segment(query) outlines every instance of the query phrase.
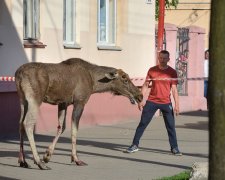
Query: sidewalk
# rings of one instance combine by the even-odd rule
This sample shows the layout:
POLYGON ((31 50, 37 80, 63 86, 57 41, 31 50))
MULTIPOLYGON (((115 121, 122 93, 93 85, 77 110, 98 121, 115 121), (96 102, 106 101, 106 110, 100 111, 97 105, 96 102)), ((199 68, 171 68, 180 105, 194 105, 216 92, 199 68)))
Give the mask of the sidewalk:
MULTIPOLYGON (((19 143, 18 138, 4 138, 0 139, 0 179, 5 179, 38 180, 42 179, 57 180, 111 180, 149 180, 166 176, 171 176, 187 169, 189 169, 194 162, 204 162, 208 161, 208 121, 207 112, 202 112, 184 113, 176 118, 176 125, 179 148, 183 152, 183 156, 179 157, 171 155, 168 140, 167 134, 162 116, 154 118, 146 130, 141 140, 140 147, 140 151, 135 153, 129 154, 123 152, 131 143, 137 125, 139 120, 126 123, 107 126, 97 126, 89 128, 81 128, 78 133, 78 154, 81 159, 89 165, 81 167, 70 164, 71 145, 70 140, 70 132, 68 129, 61 137, 51 160, 48 165, 53 170, 43 171, 39 170, 37 166, 33 164, 32 155, 27 141, 25 141, 25 150, 28 157, 27 161, 32 167, 32 169, 26 169, 18 167, 17 161, 18 157, 19 143)), ((41 157, 52 140, 55 133, 50 133, 43 135, 35 135, 37 147, 41 157)))

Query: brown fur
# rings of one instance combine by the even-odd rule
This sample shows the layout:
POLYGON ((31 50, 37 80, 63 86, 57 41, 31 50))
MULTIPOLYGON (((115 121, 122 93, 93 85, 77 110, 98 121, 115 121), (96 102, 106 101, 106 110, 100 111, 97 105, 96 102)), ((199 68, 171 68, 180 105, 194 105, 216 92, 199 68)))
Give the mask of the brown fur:
POLYGON ((71 132, 72 130, 72 151, 71 160, 78 165, 86 165, 85 163, 78 159, 76 151, 76 137, 80 118, 82 114, 84 107, 92 93, 111 92, 117 95, 122 95, 128 97, 132 103, 141 101, 143 97, 139 90, 131 81, 126 73, 121 70, 109 67, 95 65, 78 58, 72 58, 57 64, 43 63, 28 63, 21 66, 16 72, 15 76, 18 94, 20 99, 21 105, 20 132, 20 147, 19 162, 21 167, 29 167, 25 160, 25 157, 23 147, 23 137, 25 132, 26 132, 34 158, 34 162, 38 165, 40 169, 49 169, 41 159, 38 154, 33 136, 33 132, 37 117, 39 108, 42 102, 58 105, 58 131, 56 136, 52 143, 47 150, 44 156, 43 160, 47 163, 53 153, 56 144, 60 135, 64 131, 65 127, 66 112, 68 105, 73 104, 74 107, 72 115, 71 132))

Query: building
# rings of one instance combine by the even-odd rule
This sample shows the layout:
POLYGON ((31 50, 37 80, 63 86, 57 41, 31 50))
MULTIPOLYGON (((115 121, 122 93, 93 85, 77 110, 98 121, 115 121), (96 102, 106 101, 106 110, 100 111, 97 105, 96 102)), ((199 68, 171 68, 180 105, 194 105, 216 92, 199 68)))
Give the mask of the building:
MULTIPOLYGON (((40 62, 57 63, 68 58, 75 57, 81 58, 95 64, 114 67, 122 69, 127 72, 137 85, 141 85, 142 81, 141 78, 145 77, 147 71, 149 67, 155 64, 155 9, 155 4, 147 1, 131 0, 17 0, 2 0, 0 3, 0 57, 1 61, 0 70, 0 76, 13 76, 17 68, 21 65, 28 62, 40 62)), ((126 117, 126 119, 138 117, 139 113, 136 107, 130 105, 129 100, 121 97, 115 97, 107 93, 102 95, 96 94, 89 100, 82 118, 81 124, 105 124, 120 121, 126 117)), ((14 124, 18 122, 19 112, 19 106, 14 82, 0 82, 0 94, 1 104, 5 104, 1 111, 1 118, 6 122, 5 127, 10 127, 10 122, 14 124)), ((57 107, 53 107, 44 103, 41 107, 40 119, 54 119, 49 122, 37 124, 37 129, 44 130, 57 123, 57 107)), ((70 119, 71 108, 68 113, 68 119, 70 119)), ((1 127, 4 129, 4 123, 1 127)))
POLYGON ((171 8, 166 10, 165 15, 165 22, 174 24, 178 27, 182 27, 195 26, 203 28, 205 31, 205 49, 208 49, 209 45, 208 46, 209 40, 210 18, 210 15, 211 1, 209 0, 179 0, 179 4, 178 4, 177 8, 171 8))
MULTIPOLYGON (((57 63, 68 58, 75 57, 81 58, 95 64, 114 67, 122 69, 129 74, 133 81, 137 86, 141 86, 145 77, 149 67, 156 64, 155 53, 155 8, 155 1, 143 0, 37 0, 1 0, 0 5, 0 77, 4 76, 13 77, 16 70, 20 65, 30 62, 40 62, 57 63)), ((178 10, 166 10, 165 29, 165 49, 169 50, 171 54, 170 66, 176 68, 181 78, 194 77, 194 78, 203 76, 203 63, 201 59, 203 55, 205 35, 205 31, 204 27, 191 26, 200 24, 178 24, 183 20, 175 20, 185 14, 178 10)), ((136 120, 140 119, 140 113, 137 107, 130 104, 129 100, 124 97, 116 97, 108 93, 96 94, 91 97, 85 108, 81 121, 81 125, 111 124, 123 121, 136 120)), ((14 81, 0 81, 0 97, 1 107, 0 112, 1 128, 1 133, 8 132, 17 132, 20 110, 14 81)), ((203 83, 190 81, 181 81, 179 85, 180 95, 181 112, 198 110, 206 108, 206 102, 203 96, 203 83)), ((35 130, 39 132, 55 130, 57 126, 57 107, 42 103, 39 120, 35 130)), ((67 119, 68 126, 70 126, 70 120, 72 107, 69 107, 67 119)))
POLYGON ((178 88, 180 96, 180 100, 181 110, 183 111, 198 110, 196 109, 206 110, 206 100, 203 96, 203 88, 204 54, 205 50, 209 48, 209 37, 210 15, 210 11, 211 1, 207 0, 179 0, 178 8, 170 8, 166 9, 165 14, 165 45, 167 49, 171 52, 176 52, 171 56, 176 61, 172 61, 177 70, 179 78, 189 78, 189 81, 180 81, 178 88))

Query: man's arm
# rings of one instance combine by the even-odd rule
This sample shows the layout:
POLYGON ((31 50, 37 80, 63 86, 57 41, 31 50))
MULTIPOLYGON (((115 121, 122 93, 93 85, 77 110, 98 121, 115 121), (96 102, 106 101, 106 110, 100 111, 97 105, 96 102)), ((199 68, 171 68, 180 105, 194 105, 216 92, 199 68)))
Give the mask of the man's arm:
POLYGON ((174 111, 177 116, 179 113, 179 98, 178 94, 177 85, 176 84, 172 84, 172 93, 174 100, 175 104, 174 111))
MULTIPOLYGON (((150 81, 145 81, 141 89, 141 90, 143 97, 146 93, 149 87, 150 81)), ((144 100, 143 98, 142 102, 138 103, 138 107, 141 112, 143 108, 143 107, 145 104, 144 100)))

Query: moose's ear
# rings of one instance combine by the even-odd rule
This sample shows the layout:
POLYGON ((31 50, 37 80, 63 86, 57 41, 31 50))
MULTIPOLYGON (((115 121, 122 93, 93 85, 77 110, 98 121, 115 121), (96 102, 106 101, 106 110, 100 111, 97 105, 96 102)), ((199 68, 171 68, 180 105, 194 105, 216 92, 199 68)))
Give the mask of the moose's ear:
POLYGON ((114 79, 116 79, 118 77, 118 73, 116 72, 109 72, 111 73, 106 73, 105 76, 106 77, 111 80, 114 79))

